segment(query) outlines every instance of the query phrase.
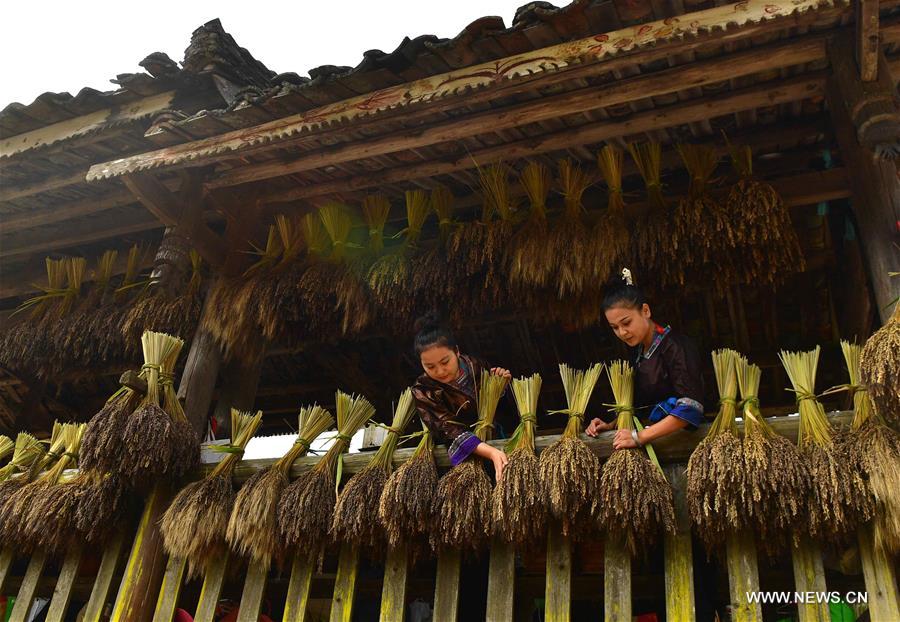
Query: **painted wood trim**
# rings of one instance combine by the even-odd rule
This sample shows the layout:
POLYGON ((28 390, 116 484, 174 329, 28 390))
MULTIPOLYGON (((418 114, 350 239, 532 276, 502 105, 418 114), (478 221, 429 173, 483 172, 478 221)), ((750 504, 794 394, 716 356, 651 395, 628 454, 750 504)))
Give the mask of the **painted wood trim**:
MULTIPOLYGON (((796 592, 809 592, 826 593, 827 588, 820 544, 813 542, 808 536, 800 535, 799 542, 792 545, 792 562, 796 592)), ((830 622, 831 618, 828 603, 806 602, 808 603, 798 603, 798 612, 799 622, 830 622)))
POLYGON ((459 589, 461 565, 461 557, 459 551, 445 551, 438 554, 437 566, 433 622, 456 622, 458 614, 459 589))
POLYGON ((487 622, 508 622, 514 618, 515 572, 515 548, 501 538, 495 536, 492 541, 489 564, 486 617, 487 622))
POLYGON ((569 536, 564 536, 559 525, 552 525, 548 532, 546 567, 545 609, 545 622, 569 622, 571 613, 572 565, 572 544, 569 536))
POLYGON ((357 546, 350 544, 343 544, 340 549, 337 572, 331 606, 330 622, 351 622, 354 603, 359 560, 359 552, 357 546))
POLYGON ((759 603, 750 603, 745 595, 749 592, 759 592, 758 561, 754 536, 748 530, 740 534, 730 533, 726 539, 726 562, 728 570, 730 595, 732 610, 732 622, 763 622, 762 612, 759 603))
POLYGON ((206 571, 193 622, 214 622, 216 607, 220 598, 230 560, 227 552, 210 563, 206 571))
MULTIPOLYGON (((310 585, 314 569, 315 559, 305 555, 295 555, 292 565, 291 575, 288 587, 283 622, 305 622, 310 585)), ((250 622, 256 622, 255 618, 250 622)))
POLYGON ((631 558, 624 541, 620 539, 607 537, 604 546, 604 600, 605 622, 631 622, 632 616, 631 591, 631 558))

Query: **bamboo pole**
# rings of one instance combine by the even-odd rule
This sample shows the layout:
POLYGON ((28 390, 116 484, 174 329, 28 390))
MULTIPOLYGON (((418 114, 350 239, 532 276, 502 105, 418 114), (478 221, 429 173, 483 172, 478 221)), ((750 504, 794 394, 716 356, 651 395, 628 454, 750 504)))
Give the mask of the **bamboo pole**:
POLYGON ((32 555, 28 565, 19 590, 11 613, 10 622, 25 622, 29 613, 40 578, 47 560, 47 554, 44 550, 39 550, 32 555))
POLYGON ((898 592, 896 570, 891 560, 875 547, 871 527, 867 526, 858 530, 858 538, 869 607, 872 622, 889 622, 900 619, 900 592, 898 592))
POLYGON ((445 551, 438 554, 433 622, 456 622, 458 614, 459 584, 460 580, 461 558, 459 551, 445 551))
POLYGON ((605 622, 631 622, 631 557, 623 540, 607 537, 605 542, 604 551, 605 558, 604 565, 604 580, 605 622))
POLYGON ((402 544, 397 547, 391 547, 388 551, 386 559, 380 610, 380 622, 404 622, 405 613, 407 578, 409 565, 408 550, 406 544, 402 544))
MULTIPOLYGON (((305 618, 309 595, 309 590, 314 568, 314 559, 307 555, 298 554, 294 557, 288 589, 283 622, 304 622, 305 618)), ((256 622, 255 616, 251 622, 256 622)))
MULTIPOLYGON (((795 586, 798 593, 814 592, 824 594, 827 590, 820 546, 815 543, 806 535, 801 535, 798 542, 792 545, 792 558, 795 586)), ((798 603, 798 610, 799 622, 830 622, 831 618, 828 602, 821 602, 816 598, 809 602, 798 603)))
POLYGON ((63 622, 67 612, 82 556, 82 546, 79 542, 70 547, 66 554, 62 564, 51 601, 46 615, 45 622, 63 622))
POLYGON ((759 591, 758 565, 756 545, 752 533, 745 531, 740 534, 730 533, 726 540, 726 551, 731 603, 732 607, 732 622, 763 622, 760 603, 750 603, 747 594, 759 591))
POLYGON ((571 541, 569 536, 564 536, 559 525, 554 523, 548 530, 546 569, 545 622, 566 622, 570 621, 571 599, 572 564, 571 551, 571 541))
POLYGON ((206 571, 193 622, 213 622, 217 605, 220 598, 229 562, 229 555, 227 552, 210 564, 206 571))
POLYGON ((495 535, 492 542, 489 565, 486 618, 487 622, 506 622, 513 619, 515 586, 515 550, 513 546, 495 535))

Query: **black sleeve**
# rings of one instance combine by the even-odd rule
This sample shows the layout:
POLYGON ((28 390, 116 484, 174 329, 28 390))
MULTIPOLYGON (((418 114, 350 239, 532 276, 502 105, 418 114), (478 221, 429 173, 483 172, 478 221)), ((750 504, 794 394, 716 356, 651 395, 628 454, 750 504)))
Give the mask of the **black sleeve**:
POLYGON ((702 372, 702 366, 699 351, 694 342, 687 337, 679 334, 673 335, 669 334, 668 347, 664 348, 662 354, 669 374, 669 378, 676 393, 675 397, 679 398, 686 397, 696 401, 702 405, 705 393, 702 372))

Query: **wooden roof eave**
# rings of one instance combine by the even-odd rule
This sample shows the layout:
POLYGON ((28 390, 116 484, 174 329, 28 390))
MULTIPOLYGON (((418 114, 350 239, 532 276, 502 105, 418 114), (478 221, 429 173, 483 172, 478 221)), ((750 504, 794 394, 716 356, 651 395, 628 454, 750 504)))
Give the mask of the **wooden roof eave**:
POLYGON ((198 166, 225 158, 234 158, 261 146, 276 149, 284 146, 286 140, 338 124, 345 124, 382 112, 405 107, 484 89, 492 89, 518 79, 529 79, 587 65, 608 63, 626 55, 636 63, 644 51, 674 50, 700 39, 736 39, 756 35, 769 26, 781 28, 803 19, 819 18, 829 11, 841 14, 850 10, 843 0, 749 0, 616 30, 449 72, 380 90, 251 127, 146 153, 94 165, 88 170, 87 179, 91 181, 162 168, 198 166))

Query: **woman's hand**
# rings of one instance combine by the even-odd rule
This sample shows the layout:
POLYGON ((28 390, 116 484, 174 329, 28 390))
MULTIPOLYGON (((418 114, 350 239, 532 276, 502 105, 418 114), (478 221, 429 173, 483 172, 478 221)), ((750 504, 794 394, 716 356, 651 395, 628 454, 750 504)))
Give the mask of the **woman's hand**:
POLYGON ((490 369, 490 374, 501 376, 509 380, 511 379, 511 372, 507 369, 500 367, 495 367, 490 369))
POLYGON ((637 448, 638 446, 631 434, 631 430, 625 429, 621 429, 616 432, 613 441, 613 447, 615 450, 637 448))
POLYGON ((508 463, 508 458, 505 452, 486 443, 482 442, 475 448, 474 453, 479 456, 492 462, 495 472, 498 483, 502 476, 504 468, 508 463))
POLYGON ((592 437, 596 437, 601 433, 613 429, 615 426, 614 422, 608 423, 599 418, 593 418, 585 430, 585 434, 592 437))

